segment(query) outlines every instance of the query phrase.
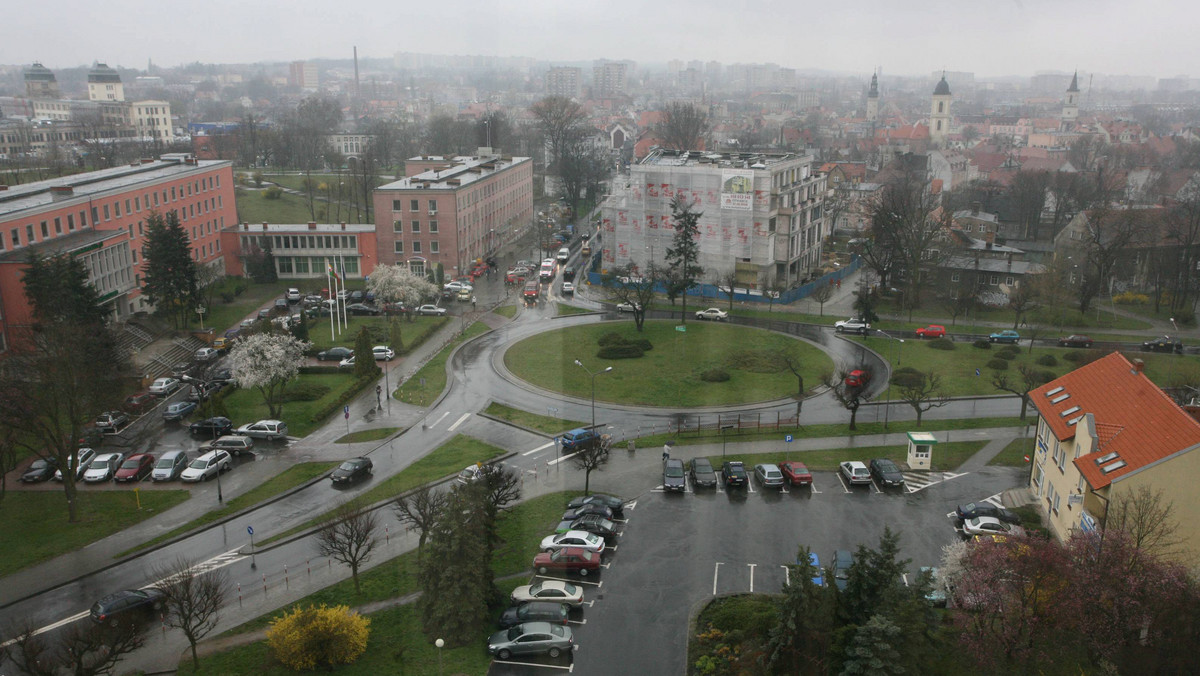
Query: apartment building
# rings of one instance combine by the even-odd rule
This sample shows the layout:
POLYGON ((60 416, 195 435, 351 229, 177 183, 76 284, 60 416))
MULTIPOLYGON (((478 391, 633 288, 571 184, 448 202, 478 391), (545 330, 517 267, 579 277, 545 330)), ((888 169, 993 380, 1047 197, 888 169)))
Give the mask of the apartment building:
POLYGON ((582 72, 580 67, 552 67, 547 72, 545 78, 545 93, 549 96, 558 96, 577 99, 581 97, 582 89, 582 72))
POLYGON ((421 156, 406 160, 406 178, 376 188, 373 196, 379 264, 407 265, 414 273, 423 274, 441 264, 447 273, 456 276, 468 269, 471 261, 481 258, 517 234, 520 228, 532 223, 533 214, 532 161, 529 157, 512 157, 483 153, 476 156, 443 157, 421 156))

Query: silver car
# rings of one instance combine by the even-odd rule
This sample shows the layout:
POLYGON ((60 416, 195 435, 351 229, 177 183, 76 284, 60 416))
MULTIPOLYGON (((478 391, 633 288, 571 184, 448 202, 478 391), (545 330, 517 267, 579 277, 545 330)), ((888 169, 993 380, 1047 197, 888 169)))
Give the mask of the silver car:
POLYGON ((761 486, 766 487, 782 488, 784 485, 784 478, 782 473, 776 465, 768 464, 759 464, 755 466, 754 474, 761 486))
POLYGON ((173 450, 165 453, 158 459, 152 472, 151 477, 152 481, 156 482, 163 481, 170 481, 178 478, 187 466, 189 462, 188 454, 184 451, 180 450, 173 450))
POLYGON ((569 627, 561 625, 553 625, 547 622, 527 622, 498 632, 489 637, 487 648, 489 653, 502 660, 506 660, 514 656, 524 656, 545 654, 553 658, 572 651, 574 645, 573 634, 569 627))

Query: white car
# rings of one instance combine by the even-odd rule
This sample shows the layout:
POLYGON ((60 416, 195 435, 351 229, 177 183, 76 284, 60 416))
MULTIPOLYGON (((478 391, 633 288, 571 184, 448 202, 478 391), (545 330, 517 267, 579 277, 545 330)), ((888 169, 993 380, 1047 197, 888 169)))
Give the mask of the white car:
POLYGON ((865 464, 859 461, 845 461, 840 464, 840 471, 849 484, 853 485, 862 484, 871 484, 871 478, 869 470, 865 464))
POLYGON ((551 535, 543 539, 540 544, 540 549, 545 552, 553 552, 564 547, 578 547, 597 552, 601 552, 605 546, 603 538, 593 533, 577 530, 570 530, 564 533, 551 535))
POLYGON ((981 535, 1023 535, 1023 529, 1019 526, 1006 523, 994 517, 981 516, 965 520, 962 527, 964 536, 981 535))
POLYGON ((97 483, 111 480, 116 471, 124 460, 124 454, 119 453, 108 453, 99 455, 94 458, 83 474, 83 481, 90 483, 97 483))
POLYGON ((149 393, 162 396, 169 395, 179 388, 183 384, 178 379, 167 377, 162 377, 155 380, 148 388, 149 393))
POLYGON ((638 303, 632 303, 625 302, 617 304, 616 308, 618 312, 634 312, 636 308, 636 310, 641 310, 642 306, 638 303))
POLYGON ((571 282, 563 282, 562 287, 562 295, 574 295, 575 289, 575 285, 571 282))
POLYGON ((850 318, 852 319, 842 320, 835 323, 835 331, 839 333, 847 332, 852 333, 859 333, 865 335, 870 331, 870 324, 864 320, 859 318, 850 318))
POLYGON ((464 289, 468 290, 468 292, 473 291, 473 286, 468 283, 456 280, 445 284, 443 288, 446 290, 451 290, 457 292, 459 292, 464 289))
POLYGON ((289 288, 287 291, 285 296, 288 301, 293 302, 297 302, 301 300, 301 294, 298 288, 289 288))
POLYGON ((239 435, 269 440, 274 439, 283 439, 287 437, 288 428, 285 422, 277 420, 261 420, 254 423, 246 424, 241 426, 236 430, 236 434, 239 435))
POLYGON ((531 585, 516 587, 509 596, 514 605, 527 602, 542 601, 565 603, 574 608, 581 607, 583 599, 583 589, 579 586, 562 580, 546 579, 531 585))
POLYGON ((439 307, 435 305, 425 304, 427 305, 422 305, 417 308, 416 313, 423 316, 441 316, 446 314, 447 312, 446 308, 439 307))
POLYGON ((566 263, 570 256, 570 250, 566 247, 561 247, 556 256, 557 261, 562 263, 566 263))
POLYGON ((214 348, 199 348, 195 353, 194 356, 195 361, 202 362, 207 362, 216 359, 220 356, 218 351, 214 348))
POLYGON ((204 481, 217 476, 218 472, 223 472, 232 468, 230 454, 223 450, 215 450, 204 454, 192 461, 179 477, 185 482, 197 482, 204 481))
POLYGON ((715 307, 696 312, 695 316, 697 320, 703 320, 724 321, 728 318, 728 313, 715 307))
MULTIPOLYGON (((96 456, 95 450, 89 448, 80 448, 77 452, 79 466, 75 474, 76 481, 81 480, 84 474, 96 456)), ((56 481, 63 481, 64 479, 61 469, 56 471, 53 477, 56 481)), ((71 459, 68 457, 68 467, 71 467, 71 459)))
POLYGON ((373 355, 375 360, 382 360, 387 361, 392 359, 396 356, 394 350, 386 346, 374 346, 372 349, 373 355))
POLYGON ((355 365, 355 356, 351 356, 343 359, 339 362, 339 368, 353 368, 355 365))

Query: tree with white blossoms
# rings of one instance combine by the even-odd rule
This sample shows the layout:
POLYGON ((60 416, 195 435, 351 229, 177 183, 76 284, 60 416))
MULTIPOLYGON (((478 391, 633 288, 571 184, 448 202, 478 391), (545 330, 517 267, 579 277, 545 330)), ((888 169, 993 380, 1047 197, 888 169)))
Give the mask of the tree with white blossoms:
POLYGON ((425 299, 437 293, 437 287, 423 277, 413 274, 406 266, 392 265, 383 265, 375 268, 370 275, 367 284, 367 289, 373 293, 379 302, 400 303, 409 307, 415 307, 425 299))
POLYGON ((277 419, 281 417, 283 392, 286 384, 298 374, 305 352, 311 344, 300 340, 289 334, 278 334, 266 332, 252 335, 237 341, 231 351, 233 379, 240 388, 258 388, 269 408, 271 417, 277 419))

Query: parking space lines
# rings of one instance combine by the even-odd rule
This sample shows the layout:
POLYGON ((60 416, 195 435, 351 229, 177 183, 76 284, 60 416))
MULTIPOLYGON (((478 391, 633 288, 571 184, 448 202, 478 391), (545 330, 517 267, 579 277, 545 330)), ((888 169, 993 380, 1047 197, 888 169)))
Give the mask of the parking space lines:
POLYGON ((721 562, 716 562, 714 567, 713 584, 713 588, 712 595, 716 597, 717 591, 719 569, 722 564, 721 562))
POLYGON ((544 663, 526 662, 515 661, 507 660, 503 661, 499 660, 493 660, 493 664, 524 666, 539 668, 546 668, 563 670, 569 673, 573 673, 574 662, 567 665, 561 665, 544 663))
POLYGON ((522 453, 523 456, 528 456, 551 447, 555 446, 555 442, 548 442, 531 450, 526 452, 522 453))
POLYGON ((837 475, 839 482, 843 486, 844 493, 848 494, 851 492, 844 478, 842 477, 840 471, 837 475))
POLYGON ((785 585, 790 584, 790 571, 789 567, 785 565, 779 566, 784 569, 785 575, 785 585))
POLYGON ((1001 500, 1001 493, 997 493, 984 499, 982 501, 993 505, 997 507, 1003 507, 1001 500))
POLYGON ((817 489, 815 485, 815 480, 809 484, 809 488, 812 493, 815 494, 821 494, 822 492, 817 489))
POLYGON ((547 575, 535 575, 534 577, 543 579, 561 581, 572 584, 582 584, 594 586, 598 588, 602 586, 603 581, 594 581, 572 578, 558 577, 547 575))
POLYGON ((746 564, 749 568, 750 578, 749 590, 752 594, 754 590, 754 571, 757 564, 746 564))

